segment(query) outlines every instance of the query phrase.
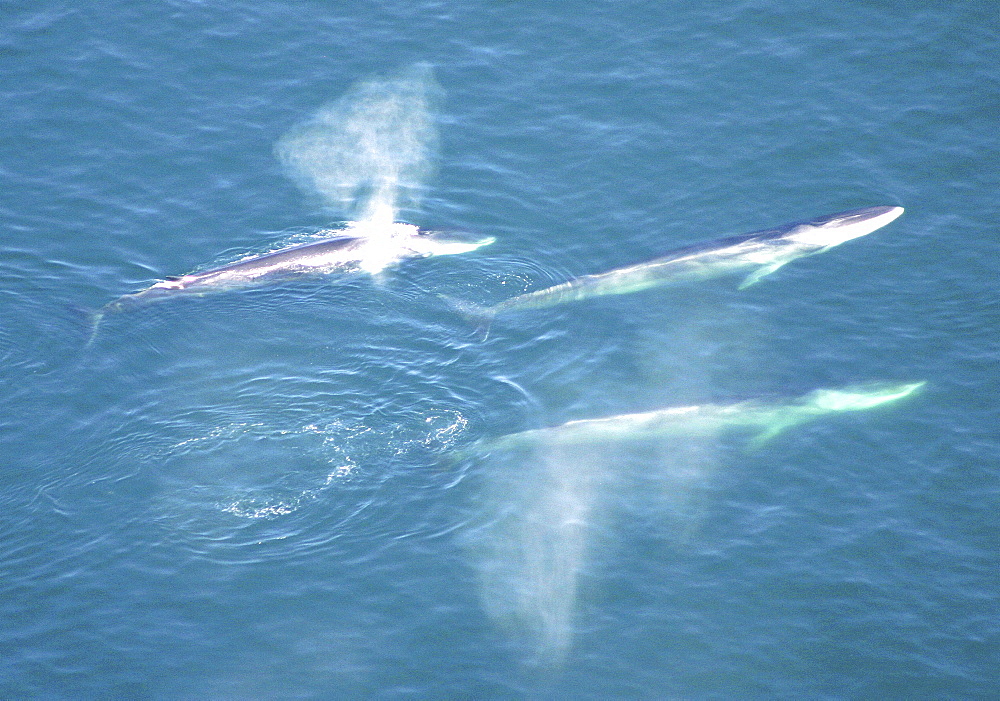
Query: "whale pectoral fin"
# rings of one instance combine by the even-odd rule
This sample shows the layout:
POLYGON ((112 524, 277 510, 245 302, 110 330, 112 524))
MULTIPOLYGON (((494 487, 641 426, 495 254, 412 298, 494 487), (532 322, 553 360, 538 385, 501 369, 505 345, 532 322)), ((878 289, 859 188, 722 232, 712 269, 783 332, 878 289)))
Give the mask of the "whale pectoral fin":
POLYGON ((749 275, 745 279, 738 287, 740 291, 756 283, 785 265, 789 261, 783 261, 775 263, 760 268, 749 275))

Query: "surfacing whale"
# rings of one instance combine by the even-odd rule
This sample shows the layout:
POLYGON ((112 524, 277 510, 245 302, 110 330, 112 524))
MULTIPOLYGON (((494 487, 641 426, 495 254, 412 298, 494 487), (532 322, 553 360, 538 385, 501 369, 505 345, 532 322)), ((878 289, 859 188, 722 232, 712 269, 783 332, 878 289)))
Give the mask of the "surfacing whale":
POLYGON ((471 241, 451 240, 437 232, 422 232, 415 226, 398 222, 390 225, 387 231, 372 233, 369 226, 355 225, 332 237, 318 241, 292 246, 218 267, 158 282, 141 291, 123 296, 105 307, 105 311, 120 311, 142 304, 182 294, 200 294, 275 283, 306 275, 318 275, 342 272, 362 272, 375 275, 405 259, 465 253, 493 243, 492 237, 471 241))
POLYGON ((288 247, 221 266, 157 282, 140 291, 122 296, 97 312, 92 319, 91 342, 102 318, 109 313, 126 311, 149 303, 185 295, 198 295, 283 282, 303 276, 361 272, 376 275, 406 259, 466 253, 493 243, 494 237, 474 239, 451 238, 439 232, 423 231, 410 224, 396 222, 388 225, 363 222, 353 224, 327 239, 288 247))

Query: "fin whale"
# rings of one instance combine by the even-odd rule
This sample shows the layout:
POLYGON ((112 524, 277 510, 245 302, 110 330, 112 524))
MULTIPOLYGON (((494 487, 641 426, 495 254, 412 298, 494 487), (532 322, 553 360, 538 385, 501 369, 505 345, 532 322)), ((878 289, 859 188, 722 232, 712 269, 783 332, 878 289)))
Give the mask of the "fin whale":
POLYGON ((818 389, 802 397, 775 402, 752 400, 726 405, 708 404, 683 407, 671 407, 639 413, 570 421, 560 425, 514 433, 483 441, 473 447, 482 450, 512 449, 533 447, 539 445, 599 445, 676 436, 713 434, 724 429, 742 430, 753 434, 749 446, 756 448, 788 429, 832 413, 866 410, 897 401, 914 393, 927 383, 922 381, 906 383, 875 382, 830 389, 818 389))
POLYGON ((93 316, 91 342, 102 318, 109 313, 126 311, 149 303, 184 295, 197 295, 276 283, 303 276, 336 273, 362 272, 375 275, 406 259, 465 253, 493 243, 494 237, 472 240, 449 238, 439 232, 423 231, 412 225, 397 222, 387 226, 367 222, 354 224, 329 238, 284 248, 224 265, 157 282, 142 290, 121 297, 108 304, 93 316))
POLYGON ((872 232, 899 217, 905 211, 899 206, 874 206, 841 212, 676 249, 663 256, 646 262, 601 273, 581 276, 557 285, 510 298, 492 306, 480 306, 458 300, 448 300, 455 310, 485 326, 497 315, 512 311, 544 308, 606 295, 620 295, 668 285, 709 279, 734 274, 746 274, 738 289, 751 286, 796 259, 824 252, 837 245, 872 232))

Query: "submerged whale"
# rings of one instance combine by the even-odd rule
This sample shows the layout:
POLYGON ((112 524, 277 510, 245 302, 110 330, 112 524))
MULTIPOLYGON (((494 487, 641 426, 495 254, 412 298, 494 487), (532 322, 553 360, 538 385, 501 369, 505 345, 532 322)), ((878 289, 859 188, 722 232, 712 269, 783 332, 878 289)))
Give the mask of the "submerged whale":
POLYGON ((899 206, 872 206, 819 217, 676 249, 651 261, 602 273, 582 276, 554 286, 513 297, 487 308, 455 300, 448 300, 457 310, 475 319, 487 322, 497 315, 508 311, 538 309, 600 296, 632 293, 664 285, 709 279, 736 273, 749 273, 738 287, 742 289, 754 284, 794 260, 822 252, 847 241, 870 233, 896 219, 905 211, 899 206))
POLYGON ((781 401, 750 400, 728 405, 711 404, 665 408, 646 412, 593 419, 574 420, 560 425, 514 433, 483 441, 474 447, 488 451, 532 447, 540 445, 600 445, 673 436, 691 436, 713 434, 724 429, 741 429, 755 434, 750 445, 756 447, 790 428, 832 413, 865 410, 897 401, 914 393, 926 384, 922 381, 909 383, 868 383, 833 389, 818 389, 800 398, 781 401))

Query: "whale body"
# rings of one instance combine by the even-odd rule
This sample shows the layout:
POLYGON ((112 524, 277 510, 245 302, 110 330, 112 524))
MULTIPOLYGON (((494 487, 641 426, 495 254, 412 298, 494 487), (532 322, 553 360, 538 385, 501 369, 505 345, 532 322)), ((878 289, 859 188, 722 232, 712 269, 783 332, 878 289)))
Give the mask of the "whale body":
POLYGON ((823 252, 846 241, 865 235, 891 222, 903 213, 903 208, 896 206, 872 206, 819 217, 676 249, 663 256, 646 262, 601 273, 581 276, 551 287, 516 296, 489 307, 482 307, 450 299, 456 310, 480 321, 492 319, 496 315, 511 311, 543 308, 605 295, 620 295, 672 284, 703 280, 739 273, 749 273, 738 287, 743 290, 796 259, 823 252))
POLYGON ((727 405, 711 404, 664 408, 646 412, 591 419, 574 420, 560 425, 514 433, 483 441, 477 448, 488 450, 522 448, 544 445, 595 445, 653 439, 672 436, 689 436, 713 434, 725 429, 743 430, 755 434, 750 445, 756 447, 792 427, 815 420, 827 414, 871 409, 881 405, 897 401, 914 393, 926 384, 922 381, 909 383, 868 383, 832 389, 818 389, 800 398, 776 402, 759 400, 751 400, 727 405))
POLYGON ((126 310, 146 303, 185 294, 200 294, 275 283, 306 275, 318 275, 339 272, 363 272, 375 275, 404 259, 465 253, 490 244, 495 240, 491 237, 473 241, 450 240, 437 232, 423 232, 413 225, 396 222, 387 227, 381 226, 375 229, 361 225, 354 225, 331 237, 318 241, 292 246, 225 265, 157 282, 145 289, 122 297, 107 305, 101 313, 126 310))
POLYGON ((107 314, 127 311, 149 303, 185 295, 198 295, 283 282, 303 276, 358 272, 376 275, 405 259, 465 253, 493 243, 494 237, 472 240, 453 239, 438 232, 419 230, 416 226, 398 222, 389 224, 362 222, 352 224, 335 235, 318 241, 286 247, 266 254, 250 257, 228 264, 157 282, 140 291, 122 296, 90 315, 90 335, 86 345, 93 343, 102 320, 107 314))

